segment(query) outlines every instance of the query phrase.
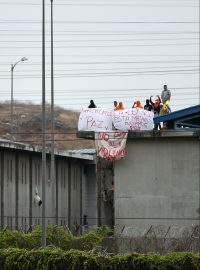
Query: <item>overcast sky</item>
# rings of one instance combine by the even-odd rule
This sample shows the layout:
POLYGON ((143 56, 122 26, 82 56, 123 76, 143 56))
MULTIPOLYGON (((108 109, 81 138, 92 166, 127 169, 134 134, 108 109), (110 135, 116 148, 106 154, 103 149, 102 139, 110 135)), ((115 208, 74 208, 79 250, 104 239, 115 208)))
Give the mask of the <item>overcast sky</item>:
MULTIPOLYGON (((135 100, 140 100, 144 103, 145 99, 152 95, 160 95, 164 83, 172 92, 171 106, 173 111, 198 104, 199 102, 199 0, 193 0, 77 0, 54 0, 54 38, 55 104, 67 108, 79 110, 83 107, 88 105, 90 99, 94 99, 97 106, 111 108, 113 107, 113 100, 123 101, 125 108, 130 108, 135 100)), ((14 68, 14 99, 20 101, 29 101, 41 103, 42 83, 41 75, 42 31, 42 0, 0 0, 0 92, 2 101, 10 100, 11 81, 10 76, 10 67, 24 56, 29 60, 25 62, 21 62, 14 68)), ((50 102, 50 0, 46 4, 46 97, 50 102)))

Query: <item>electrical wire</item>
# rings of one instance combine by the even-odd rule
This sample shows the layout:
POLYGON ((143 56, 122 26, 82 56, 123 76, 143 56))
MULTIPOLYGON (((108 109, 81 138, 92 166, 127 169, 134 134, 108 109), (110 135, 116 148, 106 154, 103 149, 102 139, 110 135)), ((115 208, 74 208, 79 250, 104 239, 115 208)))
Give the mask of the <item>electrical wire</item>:
MULTIPOLYGON (((146 3, 145 2, 141 4, 142 3, 125 3, 121 4, 117 3, 110 3, 104 2, 106 3, 55 3, 56 6, 71 6, 76 7, 89 6, 93 6, 100 7, 98 6, 107 7, 174 7, 172 8, 177 7, 179 8, 188 7, 194 8, 192 7, 198 7, 198 5, 194 5, 195 3, 192 3, 193 5, 189 4, 186 3, 188 2, 182 2, 180 5, 177 1, 177 3, 164 4, 164 5, 159 3, 159 6, 158 4, 146 3), (183 3, 186 4, 188 5, 183 5, 183 3)), ((11 5, 14 6, 12 5, 22 6, 20 5, 27 6, 41 6, 41 4, 34 3, 20 2, 1 2, 0 4, 3 5, 7 5, 7 6, 11 5)), ((48 6, 51 4, 49 3, 45 4, 48 6)))
MULTIPOLYGON (((193 60, 187 59, 184 59, 180 60, 155 60, 137 61, 85 61, 73 62, 69 61, 65 62, 56 62, 57 66, 58 64, 61 65, 89 65, 110 64, 142 64, 147 63, 145 64, 162 63, 184 63, 199 62, 199 60, 197 59, 191 59, 193 60)), ((26 66, 41 65, 41 62, 33 62, 31 63, 26 63, 26 66)), ((6 62, 1 62, 0 65, 8 65, 8 63, 6 62)), ((47 65, 50 65, 50 62, 46 62, 47 65)))
MULTIPOLYGON (((54 24, 56 25, 57 24, 197 24, 200 22, 196 21, 110 21, 112 20, 108 21, 104 20, 105 21, 97 21, 99 20, 93 21, 86 20, 82 21, 75 20, 73 21, 69 20, 67 21, 62 20, 58 21, 54 20, 54 24)), ((41 24, 41 21, 39 20, 11 20, 1 19, 0 22, 0 24, 4 24, 4 23, 8 24, 12 23, 17 24, 25 24, 23 23, 30 24, 41 24)), ((45 24, 49 24, 52 22, 47 20, 46 20, 45 24)))
MULTIPOLYGON (((172 35, 183 34, 198 34, 199 36, 199 32, 197 31, 166 31, 161 32, 157 31, 143 31, 123 30, 99 30, 98 29, 94 30, 56 30, 56 32, 54 31, 55 32, 54 35, 60 35, 64 33, 67 33, 67 35, 95 35, 93 36, 100 35, 156 35, 154 34, 163 35, 169 35, 174 34, 172 35), (59 33, 61 34, 56 34, 59 33)), ((39 30, 27 29, 28 30, 22 29, 19 30, 15 29, 0 29, 0 32, 6 32, 6 33, 2 35, 11 35, 13 36, 18 35, 29 36, 36 35, 41 36, 40 32, 39 30), (37 32, 40 34, 33 34, 33 32, 37 32), (21 33, 17 33, 17 31, 23 32, 21 33), (12 32, 12 34, 8 34, 8 32, 12 32), (26 34, 22 33, 24 32, 28 32, 26 34)), ((46 30, 45 34, 51 34, 51 32, 47 30, 46 30)))
MULTIPOLYGON (((199 38, 197 37, 192 38, 190 37, 186 38, 182 37, 184 38, 175 38, 153 39, 149 38, 145 39, 89 39, 84 39, 80 40, 76 39, 72 40, 73 39, 67 40, 54 40, 54 44, 59 43, 64 43, 81 42, 79 43, 84 42, 121 42, 138 41, 154 41, 154 40, 158 41, 169 40, 167 41, 180 40, 199 40, 199 38)), ((41 40, 1 40, 2 43, 10 43, 8 42, 17 43, 41 43, 41 40)), ((45 41, 48 42, 48 41, 49 40, 45 41)))
MULTIPOLYGON (((186 45, 195 46, 200 44, 198 43, 168 43, 160 44, 154 43, 156 44, 131 44, 133 45, 128 44, 124 44, 116 45, 117 44, 111 45, 77 45, 67 46, 69 45, 63 46, 54 46, 55 49, 60 48, 97 48, 106 48, 123 47, 140 47, 163 46, 188 46, 186 45)), ((27 46, 0 46, 0 49, 27 49, 27 46)), ((29 46, 28 49, 41 49, 41 46, 29 46)), ((46 48, 51 48, 50 46, 46 46, 46 48)))
MULTIPOLYGON (((116 71, 121 72, 121 70, 131 71, 134 70, 142 70, 147 71, 145 70, 150 68, 148 67, 129 67, 131 68, 123 67, 120 67, 116 68, 96 68, 86 69, 88 68, 80 69, 62 69, 64 70, 57 69, 53 70, 55 71, 55 74, 60 74, 57 72, 70 72, 91 71, 116 71)), ((21 75, 20 73, 24 73, 31 72, 31 74, 36 71, 36 72, 39 70, 22 70, 24 71, 20 71, 14 72, 21 75)), ((169 67, 172 68, 198 68, 198 66, 172 66, 174 67, 169 67)), ((166 67, 159 67, 155 66, 157 67, 151 67, 152 71, 154 70, 152 69, 156 69, 160 68, 161 69, 166 67)), ((49 76, 50 76, 50 70, 47 70, 46 68, 46 75, 49 76)), ((9 71, 1 71, 1 73, 9 73, 9 71)), ((5 74, 6 76, 8 75, 6 74, 5 74)))
MULTIPOLYGON (((77 93, 80 94, 80 92, 87 93, 93 92, 91 93, 98 92, 104 92, 105 96, 107 92, 112 91, 116 92, 136 91, 160 91, 160 89, 156 88, 131 88, 111 89, 107 88, 105 89, 75 89, 71 90, 65 89, 56 89, 56 95, 59 93, 64 94, 68 94, 66 93, 74 94, 75 92, 79 92, 77 93)), ((182 87, 170 87, 170 90, 174 91, 175 89, 176 91, 176 95, 183 95, 183 93, 177 93, 177 89, 179 92, 179 90, 181 91, 185 89, 190 89, 188 90, 195 89, 200 89, 200 88, 198 85, 197 87, 193 86, 184 86, 182 87)), ((23 91, 21 90, 16 91, 17 94, 30 95, 28 94, 32 95, 32 93, 28 93, 25 89, 24 91, 26 91, 25 93, 23 92, 20 93, 19 91, 23 91)), ((37 91, 37 89, 33 89, 30 91, 35 92, 37 91)), ((1 92, 2 94, 6 94, 8 92, 1 92)), ((187 94, 192 94, 190 93, 192 92, 188 93, 187 94)), ((186 93, 184 93, 185 96, 186 93)))
MULTIPOLYGON (((56 57, 93 57, 169 57, 183 57, 181 56, 188 57, 198 57, 198 55, 190 54, 167 54, 163 55, 159 54, 147 54, 149 55, 144 54, 140 55, 142 54, 56 54, 56 57)), ((2 54, 4 55, 0 55, 0 57, 20 57, 23 55, 19 54, 2 54)), ((28 54, 30 58, 30 56, 34 56, 41 57, 41 55, 37 54, 28 54)), ((8 65, 7 61, 4 65, 8 65)), ((46 54, 46 56, 51 56, 48 54, 46 54)), ((163 60, 160 61, 163 62, 163 60)), ((2 64, 1 62, 0 65, 2 64)), ((28 64, 27 62, 26 65, 28 64)))
MULTIPOLYGON (((181 93, 174 95, 173 101, 179 101, 184 100, 187 98, 189 98, 191 100, 196 100, 199 96, 199 92, 194 92, 196 93, 185 93, 183 94, 181 93), (176 96, 182 96, 182 98, 178 97, 176 96), (191 96, 193 97, 188 97, 191 96)), ((123 100, 134 99, 138 99, 138 95, 135 95, 131 93, 127 93, 127 94, 120 95, 116 95, 116 96, 117 99, 122 98, 123 100)), ((100 99, 103 100, 109 98, 113 98, 113 93, 110 93, 110 95, 106 94, 104 94, 103 96, 99 96, 97 94, 95 98, 96 100, 100 99)), ((88 101, 88 95, 87 97, 85 91, 84 93, 84 98, 82 95, 80 98, 80 93, 77 93, 78 96, 79 94, 79 100, 84 100, 88 101)), ((63 94, 61 95, 56 95, 56 97, 55 98, 56 102, 63 101, 63 94), (60 99, 57 97, 61 96, 62 98, 60 99)), ((70 101, 77 101, 77 96, 73 94, 71 97, 71 95, 66 97, 69 99, 70 97, 70 101)), ((147 98, 147 94, 145 95, 140 95, 139 98, 145 99, 147 98)), ((65 105, 65 103, 59 103, 59 105, 65 105)), ((51 97, 47 95, 47 99, 51 97)), ((19 96, 18 98, 18 102, 20 102, 19 96)), ((18 95, 18 93, 15 94, 18 95)), ((17 107, 17 105, 14 106, 17 107)), ((103 93, 98 93, 101 94, 103 93)), ((24 95, 23 96, 24 98, 24 95)))

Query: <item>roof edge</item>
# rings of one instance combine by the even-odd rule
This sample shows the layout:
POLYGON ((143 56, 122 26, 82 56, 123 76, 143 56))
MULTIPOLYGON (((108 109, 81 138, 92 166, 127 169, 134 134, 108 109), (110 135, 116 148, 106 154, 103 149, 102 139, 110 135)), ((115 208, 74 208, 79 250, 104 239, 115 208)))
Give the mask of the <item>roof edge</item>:
MULTIPOLYGON (((165 138, 170 137, 168 138, 175 137, 193 137, 200 138, 200 131, 182 130, 164 130, 165 129, 161 130, 143 131, 128 131, 128 138, 126 139, 144 138, 150 138, 154 137, 156 138, 160 137, 161 138, 165 138)), ((93 131, 80 131, 77 133, 77 137, 79 138, 90 139, 95 139, 95 132, 93 131)))

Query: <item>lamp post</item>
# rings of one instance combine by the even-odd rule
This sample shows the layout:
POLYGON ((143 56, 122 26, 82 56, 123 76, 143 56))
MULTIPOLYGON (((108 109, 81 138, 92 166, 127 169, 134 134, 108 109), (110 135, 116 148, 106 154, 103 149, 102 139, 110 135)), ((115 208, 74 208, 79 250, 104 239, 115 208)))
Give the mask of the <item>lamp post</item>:
POLYGON ((13 134, 13 75, 14 69, 18 63, 29 60, 25 57, 22 58, 14 64, 11 64, 11 130, 10 128, 11 134, 13 134))

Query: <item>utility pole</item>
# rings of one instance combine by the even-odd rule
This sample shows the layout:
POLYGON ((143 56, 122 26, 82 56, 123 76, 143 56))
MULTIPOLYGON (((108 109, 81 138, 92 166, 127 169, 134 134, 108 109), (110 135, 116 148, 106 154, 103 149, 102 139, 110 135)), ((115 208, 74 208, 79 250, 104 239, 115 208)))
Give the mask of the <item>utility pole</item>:
POLYGON ((42 236, 41 243, 42 247, 46 247, 46 123, 45 104, 45 0, 43 0, 42 11, 42 236))
POLYGON ((53 48, 54 50, 53 41, 53 0, 49 0, 51 1, 51 177, 52 195, 52 199, 53 197, 52 203, 54 218, 56 218, 56 214, 55 207, 56 209, 55 200, 56 202, 55 193, 55 163, 54 144, 54 134, 55 130, 54 113, 54 53, 53 48))

